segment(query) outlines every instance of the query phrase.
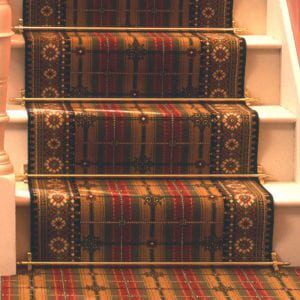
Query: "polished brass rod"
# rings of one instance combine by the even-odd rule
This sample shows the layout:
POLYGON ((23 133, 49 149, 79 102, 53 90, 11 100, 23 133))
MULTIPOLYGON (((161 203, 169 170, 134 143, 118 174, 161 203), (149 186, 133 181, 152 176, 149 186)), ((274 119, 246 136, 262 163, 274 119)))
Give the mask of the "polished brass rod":
POLYGON ((143 267, 151 266, 155 267, 168 266, 188 267, 195 266, 247 266, 251 267, 256 266, 274 266, 275 263, 278 266, 287 266, 291 264, 288 262, 271 262, 273 261, 267 262, 53 262, 31 261, 22 261, 17 263, 18 266, 103 266, 101 267, 108 266, 108 267, 115 266, 123 266, 132 267, 136 266, 143 267))
POLYGON ((186 102, 192 102, 196 103, 201 102, 224 102, 228 103, 243 102, 253 102, 257 100, 254 98, 196 98, 139 98, 95 98, 97 97, 89 98, 79 98, 81 97, 76 98, 72 97, 68 98, 64 97, 58 98, 42 98, 36 97, 32 98, 22 97, 17 97, 15 98, 11 98, 10 101, 12 103, 37 102, 46 102, 50 101, 57 102, 101 102, 105 103, 110 102, 120 102, 124 103, 131 102, 160 102, 158 103, 167 102, 177 103, 186 102))
POLYGON ((239 178, 266 178, 270 175, 262 174, 24 174, 25 177, 30 178, 88 178, 111 179, 141 179, 139 178, 148 179, 191 179, 196 178, 194 179, 209 178, 232 178, 230 179, 239 178))
POLYGON ((87 31, 116 32, 147 32, 151 31, 152 32, 211 32, 226 32, 230 33, 234 32, 240 28, 224 28, 214 27, 210 28, 186 27, 131 27, 84 27, 62 26, 25 26, 19 25, 14 27, 14 30, 19 31, 29 30, 32 31, 87 31))
POLYGON ((215 262, 210 261, 206 262, 195 261, 185 262, 145 262, 74 262, 46 261, 32 261, 32 253, 28 251, 27 255, 28 261, 23 261, 17 262, 17 266, 27 266, 30 273, 34 266, 45 266, 43 267, 51 266, 70 267, 74 266, 81 267, 89 267, 93 266, 98 267, 159 267, 206 267, 210 266, 221 267, 253 267, 272 266, 275 272, 279 271, 279 267, 285 267, 291 264, 288 262, 279 261, 279 257, 276 252, 272 252, 271 256, 273 261, 259 262, 251 262, 247 261, 235 262, 225 262, 221 261, 215 262))

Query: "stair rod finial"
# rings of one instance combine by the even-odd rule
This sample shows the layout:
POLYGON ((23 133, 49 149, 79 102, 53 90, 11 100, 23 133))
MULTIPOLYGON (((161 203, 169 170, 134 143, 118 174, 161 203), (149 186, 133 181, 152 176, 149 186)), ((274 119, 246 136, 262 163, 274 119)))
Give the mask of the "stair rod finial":
POLYGON ((237 20, 233 20, 232 22, 233 30, 234 28, 234 33, 238 35, 241 35, 245 34, 244 35, 248 34, 248 29, 239 27, 238 23, 235 21, 237 20))

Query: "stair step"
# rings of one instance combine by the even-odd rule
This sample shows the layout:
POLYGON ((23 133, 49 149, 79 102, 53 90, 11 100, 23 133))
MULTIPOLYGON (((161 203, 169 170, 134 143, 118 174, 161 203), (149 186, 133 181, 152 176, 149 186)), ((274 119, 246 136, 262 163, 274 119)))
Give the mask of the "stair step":
MULTIPOLYGON (((249 34, 264 34, 266 31, 267 6, 267 0, 250 0, 252 1, 244 0, 240 0, 238 1, 234 1, 234 19, 236 22, 236 26, 242 28, 246 28, 249 34)), ((18 21, 22 16, 22 2, 24 1, 18 0, 11 0, 10 2, 13 12, 13 24, 18 26, 18 21)))
POLYGON ((261 123, 295 123, 297 119, 297 117, 292 113, 283 107, 279 105, 262 105, 260 106, 252 106, 252 109, 256 110, 258 112, 260 119, 261 123))
POLYGON ((276 206, 281 207, 295 207, 300 208, 300 184, 295 182, 269 182, 264 185, 267 190, 273 195, 276 206))
POLYGON ((266 49, 272 49, 274 50, 283 48, 282 47, 282 42, 276 39, 271 36, 265 35, 243 35, 242 37, 246 39, 248 48, 250 50, 255 49, 259 50, 260 49, 268 50, 266 49))
MULTIPOLYGON (((269 182, 264 185, 267 190, 273 195, 275 206, 274 243, 274 250, 282 254, 281 259, 291 262, 295 266, 300 266, 300 258, 298 254, 294 249, 300 249, 300 244, 299 233, 300 221, 299 217, 300 211, 300 184, 293 182, 269 182)), ((30 247, 30 197, 28 185, 22 182, 17 182, 16 187, 17 222, 17 259, 19 260, 26 259, 26 255, 30 247)))
MULTIPOLYGON (((265 35, 242 35, 242 37, 246 39, 247 43, 248 49, 281 49, 282 45, 280 41, 277 40, 271 36, 265 35)), ((25 42, 24 38, 22 34, 15 34, 12 38, 12 47, 15 48, 24 48, 25 46, 25 42)))
MULTIPOLYGON (((283 107, 279 105, 262 105, 260 106, 252 106, 252 108, 258 112, 260 119, 260 123, 295 123, 297 119, 295 115, 283 107)), ((28 118, 25 108, 20 108, 20 106, 9 106, 7 111, 11 124, 27 124, 28 118)))
MULTIPOLYGON (((245 37, 248 44, 247 49, 248 49, 246 69, 246 76, 245 85, 251 96, 260 98, 261 99, 259 104, 270 105, 276 105, 280 104, 280 64, 281 42, 267 35, 249 35, 245 37)), ((13 44, 12 59, 10 73, 10 78, 8 86, 8 97, 20 97, 20 91, 25 87, 24 78, 24 67, 25 55, 24 47, 25 43, 22 35, 18 34, 13 37, 13 44)))
MULTIPOLYGON (((293 182, 269 182, 263 185, 272 195, 274 199, 275 205, 279 207, 295 207, 300 208, 300 184, 293 182)), ((28 184, 23 182, 16 182, 16 205, 22 207, 26 207, 30 205, 30 196, 28 184)))
MULTIPOLYGON (((291 113, 286 109, 280 106, 254 106, 253 108, 259 113, 260 119, 260 132, 258 161, 264 168, 265 172, 271 175, 273 180, 280 181, 294 181, 294 166, 295 156, 294 152, 295 142, 295 132, 296 116, 291 113)), ((13 109, 10 106, 8 113, 10 120, 6 133, 6 148, 9 153, 17 174, 23 171, 23 165, 27 163, 27 113, 24 108, 13 109)))

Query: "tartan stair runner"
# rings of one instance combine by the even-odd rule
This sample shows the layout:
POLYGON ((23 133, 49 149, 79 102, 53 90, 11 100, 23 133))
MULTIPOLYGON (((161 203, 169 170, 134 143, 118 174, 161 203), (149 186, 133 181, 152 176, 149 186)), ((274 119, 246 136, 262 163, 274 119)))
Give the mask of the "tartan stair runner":
MULTIPOLYGON (((58 98, 63 97, 87 97, 130 98, 149 97, 154 98, 152 102, 139 103, 135 102, 100 103, 95 101, 58 102, 50 99, 45 102, 31 102, 26 105, 29 117, 29 174, 257 174, 258 115, 242 102, 232 103, 202 102, 197 103, 189 101, 162 103, 154 100, 161 98, 244 98, 244 86, 246 51, 245 40, 233 34, 210 32, 149 32, 45 31, 25 31, 26 47, 26 97, 58 98)), ((256 179, 176 179, 58 179, 42 178, 29 180, 32 202, 32 250, 34 260, 53 261, 269 261, 272 248, 273 198, 256 179)), ((48 26, 122 26, 169 27, 221 27, 228 28, 232 26, 232 0, 125 1, 41 1, 25 0, 25 25, 48 26)))
POLYGON ((193 268, 189 269, 173 268, 161 268, 151 269, 147 268, 125 269, 121 268, 63 269, 56 268, 52 269, 46 268, 44 269, 36 269, 31 273, 24 273, 24 270, 20 270, 17 276, 0 278, 0 282, 2 294, 2 300, 22 299, 26 300, 35 299, 41 300, 64 299, 80 300, 87 299, 111 299, 115 300, 122 299, 207 299, 227 300, 232 299, 246 299, 295 300, 300 298, 300 269, 287 268, 278 273, 266 268, 247 269, 193 268))

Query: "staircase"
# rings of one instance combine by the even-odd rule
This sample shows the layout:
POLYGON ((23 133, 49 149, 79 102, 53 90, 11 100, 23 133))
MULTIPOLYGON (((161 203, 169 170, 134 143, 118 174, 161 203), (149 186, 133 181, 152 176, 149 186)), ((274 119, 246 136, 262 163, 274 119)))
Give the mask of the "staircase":
MULTIPOLYGON (((286 76, 287 43, 280 33, 282 16, 276 18, 280 11, 278 5, 284 1, 277 0, 236 0, 234 11, 236 26, 247 29, 246 39, 248 46, 248 56, 246 68, 246 87, 252 97, 258 98, 257 102, 253 103, 253 107, 259 114, 261 123, 259 138, 259 163, 267 174, 271 175, 271 180, 264 185, 271 192, 274 197, 276 207, 275 216, 274 249, 278 252, 282 259, 290 261, 295 265, 300 265, 300 258, 294 250, 300 247, 300 241, 298 230, 300 223, 300 185, 297 180, 300 171, 297 167, 297 147, 299 138, 297 128, 299 105, 296 100, 287 92, 290 83, 283 81, 286 76)), ((6 130, 6 149, 14 165, 15 173, 23 173, 23 164, 27 164, 27 113, 23 107, 16 105, 8 105, 8 112, 10 121, 6 130)), ((17 256, 19 260, 26 258, 26 254, 30 248, 30 198, 27 183, 17 182, 16 196, 17 210, 17 256)), ((14 35, 13 40, 13 45, 8 97, 20 97, 20 91, 24 88, 24 41, 22 35, 14 35)), ((22 0, 12 0, 11 4, 14 12, 15 24, 22 15, 22 0)))

